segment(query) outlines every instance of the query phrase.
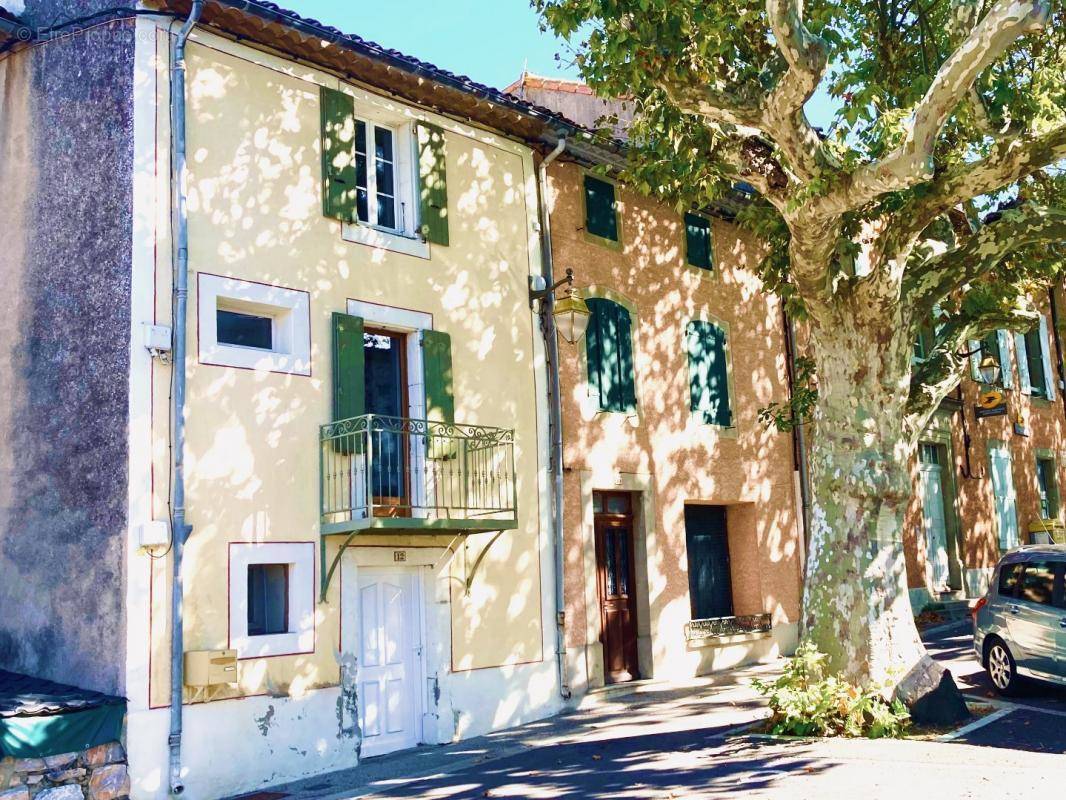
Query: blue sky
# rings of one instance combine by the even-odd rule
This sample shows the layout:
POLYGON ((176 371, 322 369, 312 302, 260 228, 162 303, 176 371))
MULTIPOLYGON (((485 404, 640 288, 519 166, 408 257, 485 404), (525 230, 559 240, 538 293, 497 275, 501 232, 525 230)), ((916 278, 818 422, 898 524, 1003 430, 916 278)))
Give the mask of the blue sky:
POLYGON ((503 88, 518 77, 527 61, 529 71, 542 75, 577 77, 576 69, 570 64, 559 65, 554 56, 565 49, 551 34, 541 33, 538 27, 538 18, 527 0, 277 0, 283 7, 423 60, 497 88, 503 88))
MULTIPOLYGON (((538 18, 527 0, 278 0, 282 6, 367 39, 500 89, 519 77, 524 66, 535 74, 575 78, 579 77, 565 45, 552 35, 539 31, 538 18)), ((806 107, 812 122, 817 125, 827 125, 837 105, 822 90, 816 95, 806 107)))

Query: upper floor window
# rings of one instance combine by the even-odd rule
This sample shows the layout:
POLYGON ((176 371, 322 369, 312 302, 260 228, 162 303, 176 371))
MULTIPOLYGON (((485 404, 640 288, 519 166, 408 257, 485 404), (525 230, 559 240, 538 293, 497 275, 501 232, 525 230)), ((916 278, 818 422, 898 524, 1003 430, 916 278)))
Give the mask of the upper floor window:
POLYGON ((408 204, 397 199, 397 161, 396 132, 388 127, 357 119, 355 123, 355 153, 357 196, 356 201, 357 217, 362 222, 388 229, 406 231, 408 227, 406 216, 409 212, 408 204))
POLYGON ((586 232, 599 239, 615 243, 619 242, 618 212, 615 185, 608 181, 589 175, 584 175, 584 193, 586 217, 586 232))
MULTIPOLYGON (((361 107, 357 116, 354 96, 346 92, 321 87, 321 121, 324 215, 358 227, 365 226, 393 235, 393 239, 422 237, 425 241, 446 246, 449 242, 445 139, 443 129, 425 122, 409 123, 369 107, 361 107)), ((374 237, 356 237, 357 241, 375 242, 374 237)))
POLYGON ((1046 455, 1038 455, 1036 459, 1036 469, 1039 504, 1042 519, 1055 519, 1058 515, 1058 506, 1059 500, 1056 473, 1056 463, 1054 458, 1046 455))
POLYGON ((1053 374, 1051 367, 1051 355, 1048 324, 1045 317, 1041 316, 1038 325, 1023 334, 1015 333, 1015 346, 1017 357, 1021 390, 1035 397, 1053 399, 1055 395, 1053 374))
POLYGON ((686 329, 686 348, 688 356, 690 387, 690 409, 703 423, 726 427, 733 427, 727 332, 724 328, 711 322, 696 320, 689 323, 686 329))
POLYGON ((590 298, 586 301, 592 315, 585 335, 590 389, 597 394, 599 409, 605 411, 629 413, 636 411, 636 399, 631 322, 630 312, 623 306, 606 298, 590 298))
POLYGON ((711 227, 711 221, 706 217, 689 212, 684 215, 686 251, 686 262, 693 266, 709 270, 713 270, 713 257, 711 227))

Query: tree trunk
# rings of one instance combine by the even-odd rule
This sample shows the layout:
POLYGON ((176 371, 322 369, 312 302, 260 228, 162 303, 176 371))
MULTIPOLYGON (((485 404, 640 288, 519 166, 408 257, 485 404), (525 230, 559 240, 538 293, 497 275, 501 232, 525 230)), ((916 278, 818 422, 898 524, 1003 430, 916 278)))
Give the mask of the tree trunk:
POLYGON ((949 723, 969 715, 951 674, 928 656, 917 631, 908 592, 903 547, 903 520, 913 490, 910 468, 916 445, 904 431, 904 408, 909 384, 912 343, 899 313, 853 307, 812 319, 811 340, 818 379, 818 402, 814 412, 810 464, 813 504, 800 636, 813 641, 828 657, 832 669, 854 685, 881 688, 887 697, 893 693, 907 705, 917 723, 949 723))

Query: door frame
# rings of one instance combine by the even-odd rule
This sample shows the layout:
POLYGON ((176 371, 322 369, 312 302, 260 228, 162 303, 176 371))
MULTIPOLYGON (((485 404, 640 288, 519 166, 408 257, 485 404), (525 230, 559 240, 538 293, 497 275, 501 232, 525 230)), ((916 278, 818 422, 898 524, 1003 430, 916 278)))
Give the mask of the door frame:
MULTIPOLYGON (((946 542, 948 560, 949 588, 954 591, 964 590, 966 586, 966 569, 964 565, 964 535, 959 504, 959 488, 957 482, 956 456, 951 427, 953 415, 944 411, 938 411, 930 421, 918 442, 938 446, 940 450, 941 487, 943 492, 945 510, 946 542)), ((920 450, 916 455, 916 465, 920 468, 920 450)))
POLYGON ((606 651, 607 622, 603 602, 606 591, 606 572, 602 567, 605 562, 600 544, 602 540, 601 531, 606 528, 626 528, 628 532, 626 545, 628 549, 627 568, 627 603, 633 629, 632 653, 626 653, 627 661, 631 661, 633 667, 632 676, 627 682, 640 679, 642 675, 640 664, 638 641, 640 628, 637 598, 635 525, 634 505, 636 498, 634 492, 614 490, 595 490, 594 495, 602 496, 605 510, 607 497, 625 495, 630 509, 627 513, 594 512, 595 574, 596 591, 598 600, 599 638, 604 650, 603 667, 604 683, 608 681, 606 651))
MULTIPOLYGON (((434 330, 433 315, 428 312, 386 305, 370 301, 348 298, 346 302, 346 313, 364 318, 364 326, 406 336, 406 349, 405 354, 407 390, 407 417, 414 419, 422 419, 426 416, 423 356, 420 333, 425 330, 434 330)), ((412 509, 411 516, 417 518, 427 516, 428 510, 424 508, 426 489, 419 481, 408 487, 412 509)), ((410 437, 409 470, 414 471, 425 468, 425 448, 420 446, 417 437, 410 437)))
POLYGON ((958 589, 953 579, 952 550, 952 529, 951 516, 955 507, 950 501, 948 479, 945 468, 945 464, 949 455, 948 448, 941 442, 920 440, 918 447, 918 466, 923 534, 926 540, 926 584, 933 591, 940 591, 945 588, 958 589), (930 550, 930 540, 925 512, 925 473, 935 473, 938 478, 940 493, 940 502, 944 524, 943 541, 945 560, 947 567, 946 586, 938 587, 934 585, 934 570, 930 550), (922 461, 922 447, 930 447, 935 449, 937 456, 937 463, 933 464, 922 461))
MULTIPOLYGON (((438 547, 420 548, 401 546, 364 546, 345 549, 340 574, 339 632, 340 652, 354 657, 359 629, 359 571, 401 571, 410 575, 415 589, 413 599, 417 639, 420 644, 420 654, 415 658, 412 682, 414 700, 416 744, 434 744, 442 741, 440 731, 434 730, 428 693, 430 680, 438 680, 442 671, 439 651, 450 653, 450 627, 433 617, 429 601, 444 550, 438 547), (396 552, 403 552, 408 561, 396 562, 396 552)), ((357 664, 356 681, 361 667, 357 664)))

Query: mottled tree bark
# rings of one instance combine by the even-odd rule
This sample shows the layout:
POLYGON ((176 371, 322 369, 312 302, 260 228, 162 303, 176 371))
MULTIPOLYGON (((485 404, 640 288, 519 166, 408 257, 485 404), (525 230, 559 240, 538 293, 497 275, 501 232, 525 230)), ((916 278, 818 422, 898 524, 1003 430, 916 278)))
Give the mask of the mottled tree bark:
POLYGON ((938 686, 945 671, 928 657, 917 633, 908 592, 902 538, 904 516, 912 493, 910 465, 917 444, 903 428, 909 391, 911 342, 903 324, 886 319, 879 311, 827 311, 812 323, 811 336, 819 383, 819 398, 812 422, 810 465, 813 505, 801 632, 829 656, 831 665, 847 680, 858 685, 882 687, 888 695, 916 673, 938 686))

